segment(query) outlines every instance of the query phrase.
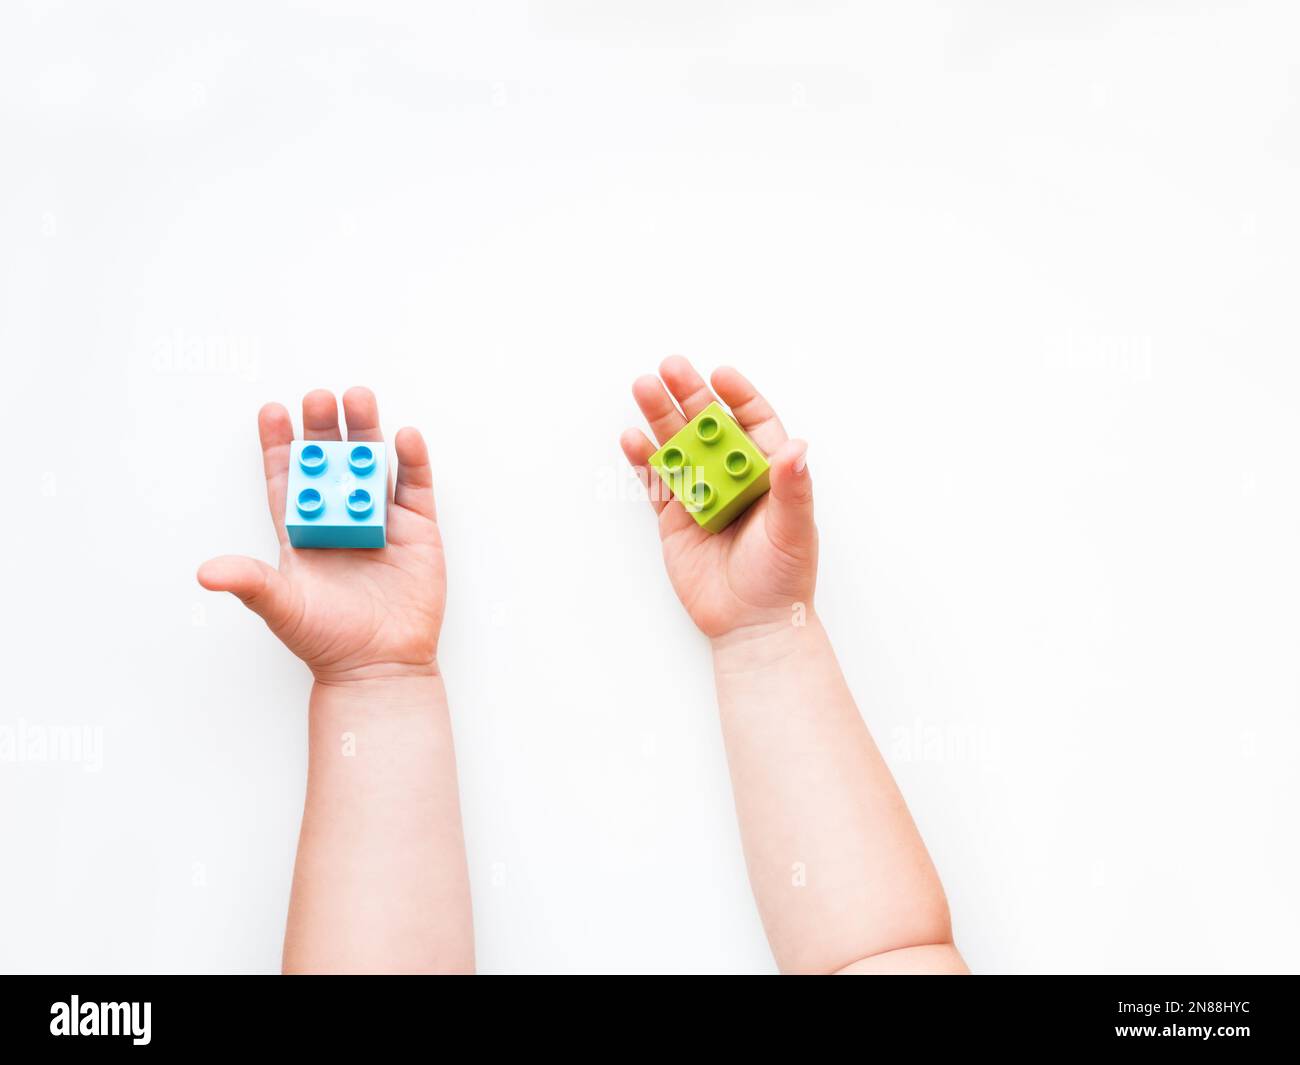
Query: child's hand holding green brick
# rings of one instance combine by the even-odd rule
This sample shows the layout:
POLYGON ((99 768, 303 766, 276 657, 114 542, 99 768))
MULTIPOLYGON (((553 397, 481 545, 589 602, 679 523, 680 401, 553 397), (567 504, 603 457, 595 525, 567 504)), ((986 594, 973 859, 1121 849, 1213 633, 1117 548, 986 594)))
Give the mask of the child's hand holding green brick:
POLYGON ((662 364, 662 380, 651 375, 636 380, 633 393, 661 449, 657 449, 641 430, 629 429, 622 436, 622 449, 645 483, 658 518, 665 562, 672 585, 694 622, 709 637, 720 637, 741 628, 768 623, 788 624, 794 610, 811 606, 816 578, 817 544, 811 481, 805 462, 807 444, 789 437, 772 407, 736 369, 724 368, 713 373, 714 393, 684 357, 671 357, 662 364), (716 498, 736 484, 762 487, 761 470, 751 479, 731 478, 726 465, 732 453, 749 459, 751 472, 766 462, 771 489, 717 533, 707 531, 709 510, 697 512, 693 490, 698 489, 698 469, 716 498), (686 425, 714 404, 720 418, 731 419, 715 405, 719 397, 730 406, 732 416, 749 439, 738 443, 735 424, 722 423, 722 444, 714 445, 686 425), (686 506, 671 494, 674 482, 687 493, 686 506), (669 468, 685 466, 679 480, 669 468))
POLYGON ((720 714, 750 878, 772 949, 782 970, 798 972, 966 971, 954 944, 943 889, 905 804, 856 707, 813 603, 819 546, 804 442, 789 439, 773 408, 737 370, 719 369, 712 376, 712 390, 686 360, 676 356, 663 362, 659 377, 639 377, 632 389, 660 448, 637 429, 623 433, 622 448, 650 491, 669 579, 693 621, 711 640, 720 714), (738 512, 763 486, 752 474, 764 459, 770 466, 770 491, 737 517, 725 511, 730 500, 738 512), (729 405, 737 427, 719 406, 718 398, 729 405), (741 429, 762 453, 754 454, 741 429), (742 476, 730 476, 731 461, 742 476))

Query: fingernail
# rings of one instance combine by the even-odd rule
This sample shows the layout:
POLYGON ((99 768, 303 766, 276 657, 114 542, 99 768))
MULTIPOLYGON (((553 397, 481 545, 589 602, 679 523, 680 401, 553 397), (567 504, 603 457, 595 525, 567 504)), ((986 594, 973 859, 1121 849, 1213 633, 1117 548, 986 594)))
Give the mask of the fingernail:
POLYGON ((794 474, 802 474, 805 470, 807 458, 807 445, 804 445, 803 450, 795 460, 792 467, 794 474))

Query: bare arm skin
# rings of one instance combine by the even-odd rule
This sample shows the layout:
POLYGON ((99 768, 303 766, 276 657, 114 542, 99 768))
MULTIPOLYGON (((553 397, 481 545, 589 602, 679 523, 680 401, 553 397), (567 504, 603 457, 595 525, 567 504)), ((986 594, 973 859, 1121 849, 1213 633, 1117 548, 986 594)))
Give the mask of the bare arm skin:
POLYGON ((772 949, 784 972, 868 971, 867 960, 888 971, 918 958, 897 952, 941 949, 946 955, 923 955, 937 966, 958 962, 941 885, 905 803, 860 716, 820 621, 813 615, 799 628, 786 621, 733 632, 714 641, 715 672, 723 730, 751 881, 772 949))
MULTIPOLYGON (((417 430, 403 429, 396 438, 397 475, 390 499, 387 546, 377 550, 295 550, 288 542, 283 523, 292 424, 284 407, 271 403, 258 414, 269 501, 280 542, 279 569, 250 558, 224 556, 203 564, 197 577, 204 587, 237 595, 311 670, 315 681, 310 698, 308 785, 282 960, 285 972, 469 972, 474 964, 472 917, 448 704, 436 655, 445 597, 445 572, 426 446, 417 430)), ((382 441, 375 398, 367 388, 353 388, 342 396, 349 440, 382 441)), ((303 399, 304 438, 340 440, 338 407, 333 394, 316 390, 303 399)))
POLYGON ((314 685, 311 697, 308 786, 284 948, 284 969, 291 972, 468 972, 473 970, 473 940, 452 738, 442 678, 429 676, 314 685))
POLYGON ((856 706, 813 605, 818 544, 804 442, 789 439, 771 407, 737 371, 725 367, 712 374, 712 391, 685 359, 673 356, 661 365, 661 378, 643 376, 634 384, 634 396, 661 444, 716 397, 724 402, 771 463, 772 490, 729 528, 714 536, 703 531, 646 466, 656 446, 638 429, 623 434, 623 450, 648 487, 658 518, 667 573, 692 619, 712 642, 720 714, 750 879, 771 947, 782 971, 800 973, 966 972, 955 946, 942 887, 907 807, 856 706))

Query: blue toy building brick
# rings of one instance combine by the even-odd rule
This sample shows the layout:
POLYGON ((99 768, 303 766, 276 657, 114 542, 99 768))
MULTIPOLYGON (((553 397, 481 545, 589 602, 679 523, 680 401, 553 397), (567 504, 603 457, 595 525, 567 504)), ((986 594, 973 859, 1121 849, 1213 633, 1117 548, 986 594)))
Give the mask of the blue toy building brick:
POLYGON ((383 443, 294 440, 291 447, 285 522, 291 544, 296 548, 382 548, 386 543, 387 455, 383 443))

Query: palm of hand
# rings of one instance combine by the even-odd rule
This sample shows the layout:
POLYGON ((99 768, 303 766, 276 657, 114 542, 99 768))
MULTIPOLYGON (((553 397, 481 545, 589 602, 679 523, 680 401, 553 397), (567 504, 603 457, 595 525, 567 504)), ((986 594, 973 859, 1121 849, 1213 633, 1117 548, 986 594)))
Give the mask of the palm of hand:
POLYGON ((815 564, 810 566, 806 557, 786 554, 770 539, 766 522, 769 498, 763 496, 738 520, 719 534, 708 534, 686 515, 690 524, 666 530, 661 526, 664 560, 671 583, 693 621, 707 635, 715 637, 742 625, 758 624, 766 620, 788 620, 794 607, 811 602, 815 583, 815 564))
POLYGON ((274 631, 320 677, 354 672, 377 663, 416 666, 434 661, 445 599, 445 566, 436 523, 394 505, 389 510, 387 547, 376 550, 297 550, 283 544, 279 569, 291 587, 297 609, 274 631))

